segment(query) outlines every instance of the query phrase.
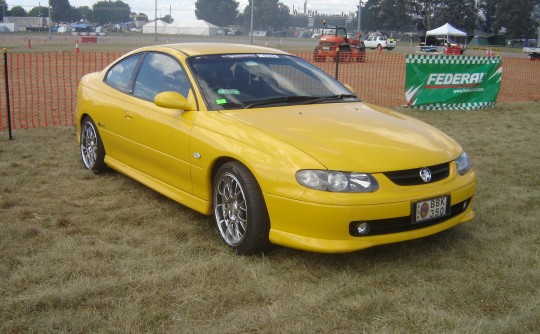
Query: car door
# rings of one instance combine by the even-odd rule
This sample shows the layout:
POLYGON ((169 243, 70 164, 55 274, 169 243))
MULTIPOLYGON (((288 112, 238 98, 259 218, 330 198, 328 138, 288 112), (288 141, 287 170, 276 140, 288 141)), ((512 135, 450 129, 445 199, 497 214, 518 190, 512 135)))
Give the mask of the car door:
POLYGON ((127 96, 123 104, 124 120, 124 126, 120 127, 122 137, 126 139, 125 149, 120 158, 121 162, 136 170, 140 176, 154 183, 165 184, 189 193, 193 192, 190 173, 189 150, 190 134, 196 112, 164 108, 156 106, 153 102, 154 97, 160 92, 169 91, 175 91, 187 97, 191 86, 188 78, 180 62, 169 55, 157 52, 147 52, 140 63, 133 83, 132 94, 127 96))
POLYGON ((132 89, 132 83, 139 64, 145 53, 139 53, 131 56, 120 61, 110 68, 107 72, 104 79, 104 85, 94 93, 99 96, 95 100, 101 101, 101 104, 96 105, 95 109, 101 111, 100 117, 95 120, 104 142, 107 159, 124 160, 123 157, 126 153, 126 148, 129 144, 124 135, 129 130, 125 128, 126 124, 125 119, 125 108, 126 100, 129 99, 132 89))

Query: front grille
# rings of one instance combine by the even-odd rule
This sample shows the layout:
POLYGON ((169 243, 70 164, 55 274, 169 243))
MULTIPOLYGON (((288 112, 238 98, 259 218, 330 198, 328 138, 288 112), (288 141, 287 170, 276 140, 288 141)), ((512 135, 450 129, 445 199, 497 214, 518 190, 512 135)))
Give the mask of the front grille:
MULTIPOLYGON (((386 172, 383 174, 386 176, 393 182, 398 185, 403 186, 408 186, 424 184, 426 183, 421 179, 420 174, 420 170, 423 168, 417 168, 413 169, 403 170, 398 171, 386 172)), ((449 163, 445 163, 426 167, 431 171, 431 180, 428 182, 430 183, 442 180, 448 177, 449 173, 449 163)))
POLYGON ((337 45, 336 44, 332 42, 321 42, 320 45, 323 46, 333 47, 337 45))
POLYGON ((470 204, 471 198, 468 199, 459 203, 455 204, 450 207, 450 214, 446 216, 434 219, 424 222, 413 223, 413 216, 408 216, 385 219, 364 221, 360 222, 351 222, 349 226, 349 231, 352 236, 360 237, 369 236, 380 235, 403 232, 423 228, 441 223, 462 213, 467 209, 470 204), (358 233, 356 228, 358 223, 369 222, 370 230, 368 234, 360 236, 358 233))

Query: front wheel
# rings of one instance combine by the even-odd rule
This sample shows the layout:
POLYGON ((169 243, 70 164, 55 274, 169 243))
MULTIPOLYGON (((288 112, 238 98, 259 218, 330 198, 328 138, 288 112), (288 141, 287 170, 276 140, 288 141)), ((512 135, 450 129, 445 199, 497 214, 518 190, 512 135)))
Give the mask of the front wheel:
POLYGON ((96 172, 106 171, 106 166, 104 162, 105 152, 101 138, 94 122, 90 117, 85 117, 81 125, 80 144, 80 149, 82 161, 85 167, 96 172))
POLYGON ((263 196, 260 187, 252 174, 245 166, 238 162, 229 162, 220 167, 215 176, 213 186, 213 203, 215 223, 223 241, 230 247, 234 249, 238 254, 247 255, 264 252, 270 249, 269 233, 270 223, 263 196))

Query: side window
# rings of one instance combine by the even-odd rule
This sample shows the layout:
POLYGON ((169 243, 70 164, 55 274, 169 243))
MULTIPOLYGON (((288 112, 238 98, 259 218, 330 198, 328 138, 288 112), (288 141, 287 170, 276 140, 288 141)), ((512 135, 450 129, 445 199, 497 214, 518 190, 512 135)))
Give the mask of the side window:
POLYGON ((135 69, 138 63, 142 56, 142 54, 138 54, 121 61, 113 66, 108 72, 105 78, 105 82, 111 86, 126 93, 130 93, 132 77, 135 69))
POLYGON ((136 96, 152 102, 157 94, 166 91, 175 91, 187 97, 190 87, 189 81, 183 69, 177 60, 167 55, 159 53, 148 53, 143 60, 137 75, 135 82, 133 93, 136 96))

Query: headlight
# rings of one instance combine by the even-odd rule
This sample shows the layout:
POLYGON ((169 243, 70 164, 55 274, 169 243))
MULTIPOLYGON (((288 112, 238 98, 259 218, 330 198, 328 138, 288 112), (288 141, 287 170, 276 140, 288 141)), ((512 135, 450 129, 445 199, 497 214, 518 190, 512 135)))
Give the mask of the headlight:
POLYGON ((373 175, 362 173, 316 170, 301 170, 296 173, 296 178, 299 183, 306 187, 313 189, 332 192, 375 192, 379 187, 377 182, 373 175))
POLYGON ((472 166, 468 156, 466 152, 464 150, 459 157, 455 160, 457 169, 459 174, 463 175, 468 172, 471 168, 472 166))

